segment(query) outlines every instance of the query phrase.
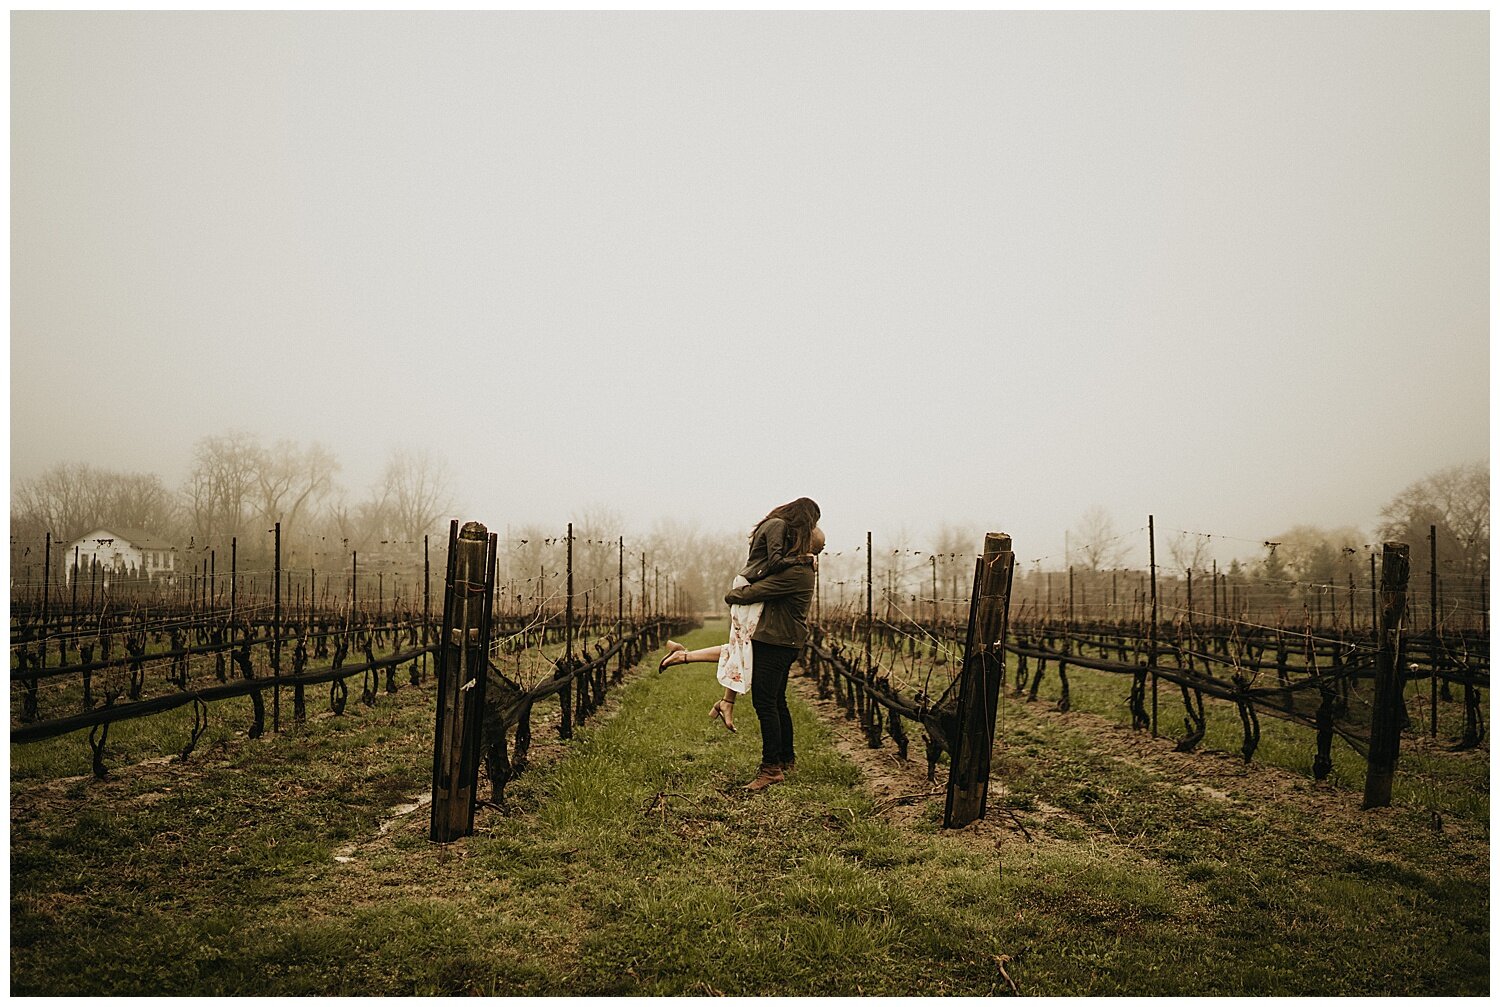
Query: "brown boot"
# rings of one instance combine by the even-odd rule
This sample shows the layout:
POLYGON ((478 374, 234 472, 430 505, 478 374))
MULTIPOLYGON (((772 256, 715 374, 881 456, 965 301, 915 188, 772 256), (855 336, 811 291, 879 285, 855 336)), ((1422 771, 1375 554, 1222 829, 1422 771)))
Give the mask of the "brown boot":
POLYGON ((779 765, 784 776, 789 776, 795 771, 796 767, 795 759, 779 765))
POLYGON ((785 778, 779 766, 774 764, 760 766, 757 776, 750 783, 746 784, 744 789, 751 791, 760 791, 775 783, 784 782, 785 778))

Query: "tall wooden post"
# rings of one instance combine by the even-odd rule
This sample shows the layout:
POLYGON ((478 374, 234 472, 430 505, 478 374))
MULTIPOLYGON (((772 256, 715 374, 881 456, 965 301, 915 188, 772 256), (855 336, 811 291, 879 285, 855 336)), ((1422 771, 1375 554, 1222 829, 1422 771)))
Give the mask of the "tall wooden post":
POLYGON ((986 535, 983 554, 976 562, 964 661, 957 686, 958 692, 956 730, 952 739, 951 764, 945 804, 944 828, 961 828, 985 816, 996 720, 1004 662, 1004 641, 1008 626, 1008 607, 1014 567, 1014 556, 1010 535, 992 532, 986 535))
POLYGON ((281 632, 281 599, 282 581, 281 558, 281 530, 279 520, 274 527, 274 577, 273 600, 273 625, 270 646, 270 660, 275 683, 273 687, 273 733, 279 733, 279 719, 281 632))
MULTIPOLYGON (((37 667, 44 670, 47 666, 48 652, 48 622, 50 594, 50 574, 51 532, 46 533, 45 548, 43 590, 38 641, 39 652, 37 662, 37 667)), ((39 715, 39 679, 33 678, 26 682, 26 691, 23 701, 22 721, 27 722, 36 720, 39 715)))
POLYGON ((569 522, 567 528, 566 553, 566 598, 565 621, 565 667, 571 667, 572 662, 574 623, 574 588, 573 565, 573 524, 569 522))
POLYGON ((232 537, 231 544, 230 614, 229 618, 232 625, 237 613, 237 537, 232 537))
POLYGON ((430 836, 433 842, 449 842, 472 833, 482 729, 482 721, 497 542, 478 521, 465 524, 460 534, 456 519, 450 523, 448 571, 442 633, 439 642, 437 668, 438 683, 433 772, 432 810, 430 836))
POLYGON ((1439 654, 1437 620, 1437 560, 1436 525, 1429 525, 1430 597, 1429 628, 1429 656, 1431 676, 1430 687, 1430 733, 1433 738, 1437 737, 1438 721, 1438 708, 1439 654))
POLYGON ((77 608, 80 548, 75 545, 70 582, 71 591, 70 612, 70 623, 69 636, 64 639, 72 638, 75 650, 77 645, 78 633, 77 627, 78 617, 77 608))
MULTIPOLYGON (((1479 700, 1478 689, 1472 675, 1466 675, 1464 684, 1465 704, 1465 722, 1464 733, 1458 747, 1461 750, 1473 749, 1479 745, 1481 738, 1479 722, 1479 700)), ((1481 578, 1481 602, 1480 611, 1483 639, 1488 641, 1489 636, 1488 613, 1488 579, 1486 573, 1481 578)))
MULTIPOLYGON (((425 647, 430 641, 430 567, 429 536, 425 533, 423 538, 424 552, 423 618, 422 642, 425 647)), ((427 655, 423 654, 422 659, 424 670, 427 662, 427 655)))
POLYGON ((1158 735, 1158 690, 1159 680, 1157 672, 1158 648, 1158 607, 1157 574, 1154 540, 1154 515, 1149 515, 1148 520, 1148 531, 1151 568, 1151 616, 1148 663, 1151 669, 1151 725, 1153 738, 1158 735))
POLYGON ((50 566, 52 537, 50 532, 46 533, 44 563, 44 587, 41 610, 41 624, 42 636, 41 640, 42 652, 41 666, 45 667, 50 596, 50 566))
POLYGON ((938 598, 937 585, 937 558, 934 554, 931 558, 932 574, 932 602, 933 622, 934 632, 937 632, 937 627, 939 620, 938 598))
POLYGON ((1219 622, 1219 609, 1218 605, 1219 583, 1219 576, 1217 568, 1217 559, 1213 561, 1211 585, 1212 593, 1212 623, 1216 629, 1219 622))
POLYGON ((873 617, 873 598, 872 575, 873 570, 872 549, 872 533, 867 531, 866 551, 867 555, 866 586, 867 604, 866 608, 864 650, 864 666, 867 674, 873 678, 872 647, 873 617))
POLYGON ((1404 655, 1404 620, 1406 608, 1406 593, 1410 570, 1408 545, 1387 541, 1383 546, 1381 573, 1381 600, 1378 647, 1368 763, 1363 805, 1365 809, 1389 806, 1393 776, 1398 757, 1401 724, 1400 681, 1399 667, 1404 655))
POLYGON ((1075 579, 1074 568, 1070 565, 1068 569, 1068 602, 1066 612, 1066 621, 1062 649, 1063 656, 1058 662, 1058 669, 1060 693, 1058 707, 1061 712, 1068 712, 1071 706, 1070 685, 1067 675, 1068 664, 1066 657, 1071 654, 1075 629, 1075 579))

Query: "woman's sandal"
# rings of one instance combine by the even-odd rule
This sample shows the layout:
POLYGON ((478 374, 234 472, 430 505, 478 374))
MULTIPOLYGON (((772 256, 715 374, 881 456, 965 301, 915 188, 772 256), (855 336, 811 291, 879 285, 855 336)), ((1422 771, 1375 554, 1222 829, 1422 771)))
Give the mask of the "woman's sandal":
POLYGON ((679 644, 674 641, 668 640, 666 644, 668 651, 661 660, 658 667, 658 674, 662 673, 666 668, 683 663, 689 663, 686 659, 679 661, 673 661, 671 660, 674 655, 680 653, 686 653, 686 649, 683 645, 679 644))
POLYGON ((723 721, 725 727, 732 733, 738 733, 732 721, 732 712, 725 708, 732 708, 735 702, 718 700, 711 709, 711 719, 718 719, 723 721))

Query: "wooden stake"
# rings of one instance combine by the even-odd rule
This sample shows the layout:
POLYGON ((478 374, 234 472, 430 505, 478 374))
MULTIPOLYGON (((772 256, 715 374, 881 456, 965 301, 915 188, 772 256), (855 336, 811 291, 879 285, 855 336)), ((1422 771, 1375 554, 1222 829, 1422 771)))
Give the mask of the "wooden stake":
POLYGON ((1393 776, 1399 753, 1400 728, 1400 665, 1404 657, 1404 624, 1406 609, 1406 593, 1410 571, 1409 547, 1403 543, 1387 542, 1383 544, 1381 574, 1381 603, 1370 744, 1363 805, 1365 809, 1389 806, 1393 776))
POLYGON ((447 843, 472 833, 481 739, 497 538, 476 522, 468 522, 459 533, 456 519, 450 523, 449 570, 437 666, 438 688, 434 749, 431 836, 433 842, 447 843))
POLYGON ((1008 627, 1009 600, 1014 568, 1014 556, 1010 535, 992 532, 986 535, 983 553, 976 563, 964 660, 958 684, 956 729, 952 738, 951 764, 945 804, 944 828, 961 828, 985 815, 1001 682, 1004 666, 1004 642, 1008 627))

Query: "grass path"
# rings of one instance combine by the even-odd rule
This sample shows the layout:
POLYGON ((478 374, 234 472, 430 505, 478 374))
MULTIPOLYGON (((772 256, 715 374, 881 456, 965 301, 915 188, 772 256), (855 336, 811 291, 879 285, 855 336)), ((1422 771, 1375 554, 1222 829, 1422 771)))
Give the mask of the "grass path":
MULTIPOLYGON (((1411 826, 1399 812, 1368 820, 1369 843, 1327 836, 1312 804, 1256 802, 1193 790, 1150 756, 1106 744, 1110 725, 1018 707, 1007 725, 1003 797, 1031 833, 1029 841, 1000 814, 960 834, 939 834, 940 797, 902 810, 865 782, 844 724, 793 698, 798 772, 759 796, 740 789, 758 764, 759 730, 747 703, 734 736, 706 716, 718 689, 706 664, 653 673, 655 658, 566 747, 539 721, 532 770, 510 785, 506 810, 481 810, 475 837, 442 847, 428 844, 426 807, 398 816, 430 782, 432 685, 409 690, 274 740, 224 742, 193 764, 142 766, 104 783, 12 781, 12 991, 16 993, 497 994, 985 994, 1010 992, 1059 994, 1488 992, 1488 869, 1450 829, 1405 845, 1411 826)), ((723 639, 722 623, 682 638, 691 647, 723 639)), ((892 773, 896 791, 921 774, 892 773)))

